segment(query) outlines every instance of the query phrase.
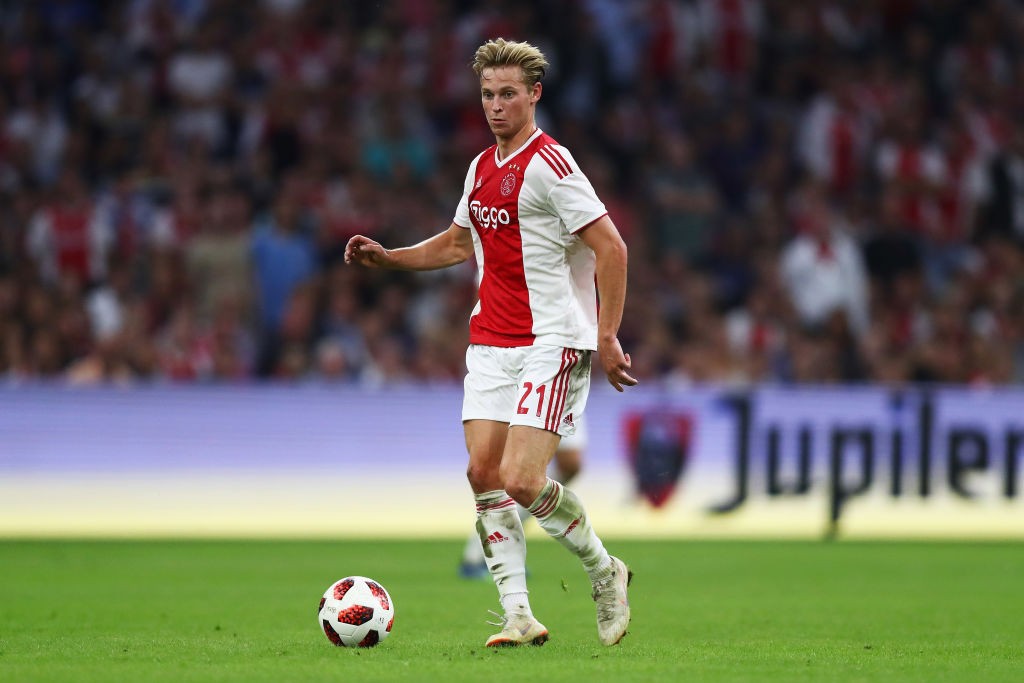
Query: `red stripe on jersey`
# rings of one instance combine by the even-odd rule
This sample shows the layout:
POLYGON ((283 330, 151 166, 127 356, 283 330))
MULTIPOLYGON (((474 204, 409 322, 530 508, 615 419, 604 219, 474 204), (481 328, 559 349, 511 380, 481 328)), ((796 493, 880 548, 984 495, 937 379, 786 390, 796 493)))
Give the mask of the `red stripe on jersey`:
POLYGON ((562 158, 549 147, 542 147, 538 149, 538 153, 556 173, 560 180, 571 173, 571 169, 562 158))
POLYGON ((564 172, 551 157, 544 153, 545 148, 540 148, 538 151, 538 155, 548 164, 560 179, 564 178, 566 174, 564 172))
POLYGON ((566 172, 566 175, 573 173, 572 167, 561 152, 555 146, 547 146, 543 148, 563 166, 566 172))

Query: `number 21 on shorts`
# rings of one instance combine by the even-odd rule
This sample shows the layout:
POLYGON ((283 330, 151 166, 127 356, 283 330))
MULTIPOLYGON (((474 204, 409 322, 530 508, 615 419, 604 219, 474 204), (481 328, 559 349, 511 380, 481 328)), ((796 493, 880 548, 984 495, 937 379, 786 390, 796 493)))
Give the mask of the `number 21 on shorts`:
MULTIPOLYGON (((529 413, 529 409, 526 405, 527 400, 534 391, 534 386, 532 382, 523 382, 524 391, 518 404, 517 414, 524 415, 529 413)), ((536 416, 540 418, 547 388, 546 384, 541 384, 536 387, 537 401, 536 416)))

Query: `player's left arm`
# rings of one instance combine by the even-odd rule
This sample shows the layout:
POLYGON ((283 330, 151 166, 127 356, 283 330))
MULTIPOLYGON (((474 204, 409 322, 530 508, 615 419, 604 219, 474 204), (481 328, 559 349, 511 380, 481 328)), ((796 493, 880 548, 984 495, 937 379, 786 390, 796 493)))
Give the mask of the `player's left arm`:
POLYGON ((623 313, 625 301, 627 273, 627 247, 609 216, 606 214, 576 234, 595 252, 597 286, 600 304, 598 323, 598 354, 608 380, 617 391, 623 391, 623 386, 634 386, 639 382, 630 375, 631 361, 629 354, 624 353, 617 336, 623 313))

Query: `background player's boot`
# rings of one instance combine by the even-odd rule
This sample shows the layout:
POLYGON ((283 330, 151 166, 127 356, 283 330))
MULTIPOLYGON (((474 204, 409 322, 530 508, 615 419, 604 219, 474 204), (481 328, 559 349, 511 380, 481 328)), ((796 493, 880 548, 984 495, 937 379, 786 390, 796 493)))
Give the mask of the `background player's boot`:
POLYGON ((507 614, 500 617, 500 622, 487 622, 502 627, 500 632, 490 637, 486 642, 486 647, 496 647, 517 646, 526 644, 541 645, 549 639, 548 629, 531 615, 521 614, 507 614))
POLYGON ((485 561, 474 562, 463 560, 459 566, 458 574, 461 578, 473 580, 477 580, 490 579, 491 576, 485 561))
POLYGON ((608 646, 617 644, 624 636, 630 620, 630 609, 627 592, 627 588, 632 578, 632 573, 622 561, 611 556, 612 568, 610 574, 593 582, 593 591, 592 596, 597 606, 597 621, 599 637, 602 644, 608 646))

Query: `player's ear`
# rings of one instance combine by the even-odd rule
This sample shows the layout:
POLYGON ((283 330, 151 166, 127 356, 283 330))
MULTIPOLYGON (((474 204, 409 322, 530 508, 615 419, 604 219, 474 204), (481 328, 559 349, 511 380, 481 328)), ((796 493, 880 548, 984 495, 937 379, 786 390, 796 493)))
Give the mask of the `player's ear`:
POLYGON ((531 103, 536 103, 540 99, 542 91, 542 85, 539 81, 533 84, 532 89, 530 100, 531 103))

